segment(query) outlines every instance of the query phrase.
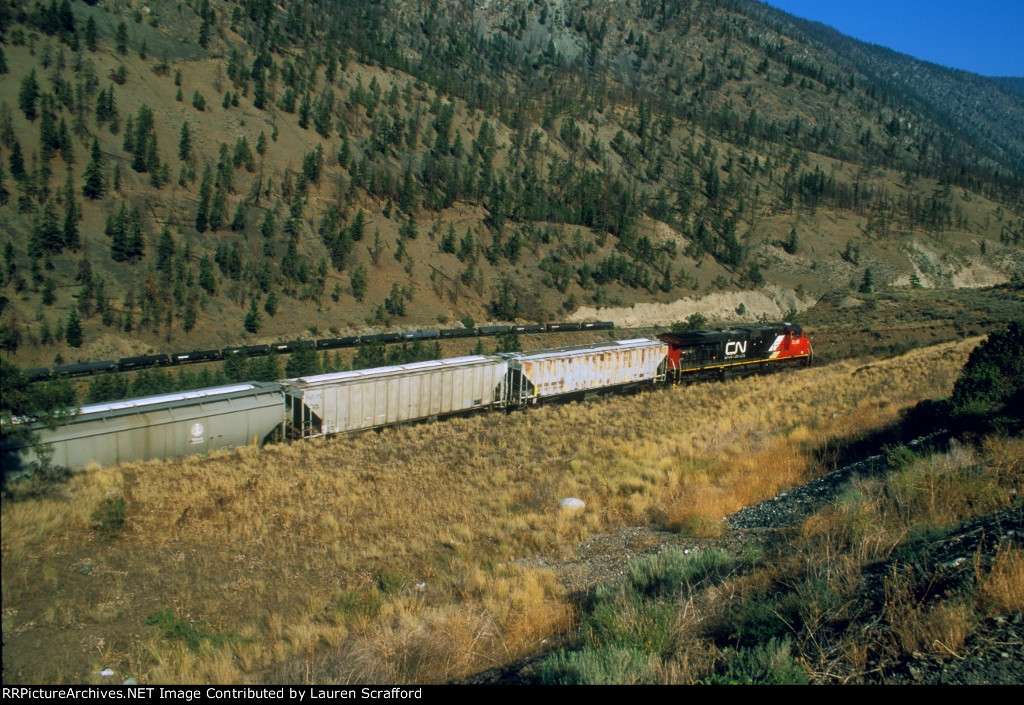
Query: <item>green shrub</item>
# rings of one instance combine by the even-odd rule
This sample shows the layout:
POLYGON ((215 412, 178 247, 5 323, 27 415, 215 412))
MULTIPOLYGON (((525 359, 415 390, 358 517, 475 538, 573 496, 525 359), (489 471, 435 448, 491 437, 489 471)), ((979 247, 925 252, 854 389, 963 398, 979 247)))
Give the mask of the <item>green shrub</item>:
POLYGON ((561 651, 546 659, 541 667, 541 683, 552 685, 594 685, 641 684, 653 682, 650 674, 649 657, 635 649, 624 648, 598 649, 587 647, 578 651, 561 651))
POLYGON ((377 578, 377 585, 380 591, 385 594, 394 594, 400 591, 406 585, 407 581, 406 577, 397 571, 389 570, 379 574, 377 578))
POLYGON ((123 527, 125 522, 125 502, 123 497, 104 499, 90 517, 93 522, 92 529, 98 533, 101 537, 109 540, 115 537, 123 527))
POLYGON ((368 618, 373 618, 378 615, 384 603, 384 599, 380 592, 371 590, 351 590, 343 592, 339 599, 336 612, 337 618, 344 622, 345 617, 368 618))
POLYGON ((596 649, 627 649, 649 654, 659 654, 669 651, 673 642, 676 617, 676 605, 647 600, 629 591, 622 591, 615 599, 599 600, 583 618, 581 629, 588 647, 596 649))
POLYGON ((176 615, 172 609, 166 609, 154 613, 148 616, 146 624, 159 628, 165 638, 184 641, 188 649, 194 653, 198 652, 203 641, 208 642, 215 646, 220 646, 237 638, 232 634, 219 634, 198 629, 191 623, 185 619, 176 615))
POLYGON ((722 672, 712 677, 709 682, 713 684, 766 685, 803 685, 808 683, 808 674, 802 666, 794 662, 791 652, 791 642, 787 639, 771 639, 765 644, 729 652, 722 672))
POLYGON ((1005 409, 1020 417, 1024 391, 1024 323, 1013 322, 1006 331, 993 333, 972 352, 960 376, 954 386, 952 397, 952 403, 957 413, 963 415, 981 415, 995 413, 1005 409))
POLYGON ((791 633, 800 627, 799 607, 795 595, 762 595, 742 601, 732 622, 732 626, 737 643, 742 646, 754 646, 791 633))
POLYGON ((638 592, 650 596, 669 595, 684 591, 689 591, 704 581, 721 579, 733 569, 733 561, 726 552, 716 549, 687 554, 680 550, 672 550, 632 562, 629 566, 628 571, 630 582, 638 592))

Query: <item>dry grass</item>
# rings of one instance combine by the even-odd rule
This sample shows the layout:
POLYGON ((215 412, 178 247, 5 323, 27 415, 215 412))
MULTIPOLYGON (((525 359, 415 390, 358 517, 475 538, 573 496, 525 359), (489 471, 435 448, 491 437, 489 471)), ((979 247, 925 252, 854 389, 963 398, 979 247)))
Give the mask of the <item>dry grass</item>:
POLYGON ((918 578, 911 569, 895 566, 885 580, 884 616, 887 622, 886 638, 893 657, 921 653, 935 653, 945 655, 955 655, 965 642, 975 624, 974 606, 963 600, 948 600, 927 602, 916 594, 919 587, 916 583, 918 578))
POLYGON ((63 500, 34 500, 3 506, 3 604, 19 612, 3 627, 10 680, 84 680, 88 666, 70 645, 84 634, 101 635, 109 646, 107 665, 145 681, 243 681, 284 664, 323 662, 309 672, 328 677, 341 654, 364 680, 441 681, 522 655, 569 620, 571 611, 547 577, 518 573, 508 566, 519 557, 567 550, 591 533, 633 524, 662 523, 696 533, 715 533, 722 516, 830 468, 813 451, 889 423, 909 404, 947 392, 973 343, 967 342, 920 350, 861 369, 858 361, 718 384, 699 385, 589 403, 544 407, 504 417, 494 414, 311 443, 250 449, 169 463, 138 463, 105 470, 93 468, 73 479, 63 500), (166 609, 224 641, 191 652, 172 640, 153 638, 145 617, 166 609), (113 542, 100 542, 89 529, 89 517, 103 498, 120 494, 127 500, 126 527, 113 542), (566 495, 583 498, 588 510, 574 517, 560 514, 555 505, 566 495), (59 603, 68 616, 43 626, 41 615, 59 603), (66 651, 63 664, 44 657, 48 648, 66 651))
POLYGON ((991 615, 1010 614, 1024 609, 1024 552, 1017 548, 1001 545, 997 553, 990 571, 986 574, 979 575, 979 598, 986 613, 991 615))
POLYGON ((800 622, 796 635, 803 654, 824 682, 856 678, 885 664, 917 653, 955 657, 980 620, 986 615, 1011 613, 1024 607, 1024 558, 1019 548, 1002 545, 987 569, 979 551, 976 558, 977 593, 973 593, 973 574, 965 577, 962 589, 935 588, 938 581, 949 579, 942 566, 933 566, 912 538, 945 531, 965 520, 1015 504, 1024 473, 1024 438, 989 438, 975 448, 953 443, 948 452, 919 456, 901 452, 889 458, 894 467, 884 478, 858 478, 830 507, 805 520, 796 542, 786 550, 788 555, 744 579, 749 591, 772 591, 791 596, 800 622), (870 609, 870 578, 863 569, 883 561, 891 563, 881 582, 880 614, 870 609))

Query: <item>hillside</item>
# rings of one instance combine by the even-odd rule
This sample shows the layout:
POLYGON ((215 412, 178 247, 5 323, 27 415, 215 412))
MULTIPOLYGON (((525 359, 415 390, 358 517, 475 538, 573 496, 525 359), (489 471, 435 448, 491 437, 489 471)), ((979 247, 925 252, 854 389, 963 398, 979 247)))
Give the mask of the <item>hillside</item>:
MULTIPOLYGON (((831 471, 877 441, 894 442, 890 427, 908 406, 948 392, 976 339, 924 348, 884 360, 859 359, 729 382, 675 387, 588 403, 542 406, 517 415, 480 415, 350 437, 227 452, 212 457, 89 468, 61 483, 10 487, 3 509, 4 683, 102 682, 101 669, 145 683, 242 682, 445 682, 534 654, 578 622, 581 607, 570 585, 522 560, 571 556, 580 542, 625 527, 662 527, 676 533, 680 544, 724 533, 723 517, 831 471), (555 509, 561 497, 584 498, 587 511, 569 516, 555 509)), ((966 484, 966 499, 949 510, 1013 503, 1021 468, 1019 439, 995 443, 985 457, 1001 452, 993 487, 966 484)), ((838 573, 855 589, 858 567, 838 573)), ((909 474, 901 487, 929 489, 909 474)), ((703 650, 712 661, 726 657, 724 650, 703 650)), ((898 536, 902 526, 895 517, 886 527, 898 536)), ((827 621, 841 629, 843 613, 827 621)))
POLYGON ((827 292, 896 287, 975 287, 1008 282, 1023 269, 1024 97, 988 79, 943 70, 846 38, 751 2, 440 2, 187 2, 108 0, 102 3, 4 0, 0 4, 0 229, 4 258, 0 345, 18 367, 363 331, 453 325, 467 315, 479 321, 603 318, 626 324, 632 305, 683 302, 642 321, 664 324, 712 296, 734 297, 735 320, 800 312, 827 292))

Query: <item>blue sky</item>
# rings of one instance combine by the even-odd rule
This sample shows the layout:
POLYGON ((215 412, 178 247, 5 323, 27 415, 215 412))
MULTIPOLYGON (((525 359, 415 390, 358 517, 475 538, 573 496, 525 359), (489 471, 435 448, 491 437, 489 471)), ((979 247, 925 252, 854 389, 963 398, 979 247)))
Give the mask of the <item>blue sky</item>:
POLYGON ((765 0, 768 4, 794 15, 820 22, 858 39, 888 47, 924 60, 989 76, 1024 76, 1024 0, 765 0))

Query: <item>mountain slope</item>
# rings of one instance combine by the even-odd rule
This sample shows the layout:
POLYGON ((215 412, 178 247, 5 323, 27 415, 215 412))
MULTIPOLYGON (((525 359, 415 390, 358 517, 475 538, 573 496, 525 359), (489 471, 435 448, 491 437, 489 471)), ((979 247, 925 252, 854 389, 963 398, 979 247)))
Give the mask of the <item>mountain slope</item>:
POLYGON ((157 0, 142 6, 55 1, 5 4, 0 23, 7 76, 0 84, 0 155, 4 238, 2 345, 20 366, 286 339, 336 331, 447 326, 467 316, 476 320, 551 319, 642 302, 665 303, 743 289, 764 290, 772 304, 754 313, 736 305, 735 320, 757 313, 777 317, 836 287, 983 285, 1004 282, 1024 268, 1019 97, 984 79, 947 72, 862 45, 753 3, 630 2, 388 3, 311 0, 281 8, 264 0, 184 5, 157 0), (945 108, 941 95, 954 95, 959 109, 945 108))

